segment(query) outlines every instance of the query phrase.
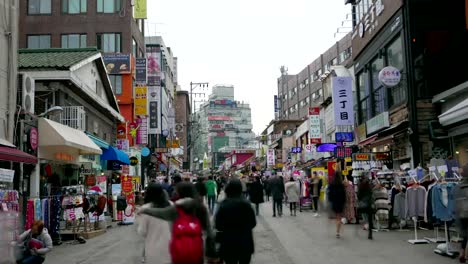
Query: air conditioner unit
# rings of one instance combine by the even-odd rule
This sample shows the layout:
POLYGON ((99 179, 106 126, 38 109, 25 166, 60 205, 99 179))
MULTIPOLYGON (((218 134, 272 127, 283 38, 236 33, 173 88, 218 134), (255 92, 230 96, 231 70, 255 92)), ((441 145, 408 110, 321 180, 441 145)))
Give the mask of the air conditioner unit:
POLYGON ((35 80, 31 77, 26 74, 22 74, 22 82, 21 105, 22 109, 24 112, 34 114, 35 91, 35 80))

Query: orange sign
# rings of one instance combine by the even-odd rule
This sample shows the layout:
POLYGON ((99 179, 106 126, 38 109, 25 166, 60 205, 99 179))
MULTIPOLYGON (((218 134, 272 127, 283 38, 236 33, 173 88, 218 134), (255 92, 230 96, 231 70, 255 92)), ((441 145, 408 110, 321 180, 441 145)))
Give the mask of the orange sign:
POLYGON ((376 153, 375 155, 375 159, 378 160, 386 160, 390 159, 390 154, 388 153, 376 153))
POLYGON ((369 161, 370 159, 370 155, 368 154, 356 154, 355 156, 355 160, 358 161, 369 161))
POLYGON ((122 192, 127 195, 133 192, 133 184, 132 177, 128 176, 124 176, 122 177, 121 178, 121 184, 122 192))

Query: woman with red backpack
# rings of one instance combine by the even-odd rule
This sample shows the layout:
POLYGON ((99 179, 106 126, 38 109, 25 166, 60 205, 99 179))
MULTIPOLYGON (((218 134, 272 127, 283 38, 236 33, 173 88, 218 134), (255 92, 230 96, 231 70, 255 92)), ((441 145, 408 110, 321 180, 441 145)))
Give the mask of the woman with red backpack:
POLYGON ((169 244, 169 248, 172 264, 200 264, 204 263, 204 257, 214 261, 217 257, 216 255, 214 235, 211 225, 207 208, 198 197, 197 191, 192 183, 186 182, 182 182, 176 185, 177 196, 179 199, 171 206, 164 208, 142 208, 138 213, 149 215, 161 219, 172 222, 172 235, 169 244), (206 237, 205 244, 203 238, 206 237))

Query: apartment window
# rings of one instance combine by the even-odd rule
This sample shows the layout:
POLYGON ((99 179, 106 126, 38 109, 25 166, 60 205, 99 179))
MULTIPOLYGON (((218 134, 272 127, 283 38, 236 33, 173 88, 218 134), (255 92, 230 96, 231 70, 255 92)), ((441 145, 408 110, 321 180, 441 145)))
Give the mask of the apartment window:
POLYGON ((305 85, 308 85, 309 83, 309 79, 308 77, 305 81, 305 85))
POLYGON ((105 33, 101 34, 97 34, 97 45, 98 49, 103 51, 105 53, 118 53, 122 51, 121 48, 121 34, 119 33, 105 33))
POLYGON ((49 35, 31 35, 27 36, 27 48, 32 49, 46 49, 51 47, 51 36, 49 35))
POLYGON ((62 13, 69 14, 75 14, 86 13, 87 11, 87 0, 62 0, 62 13))
POLYGON ((309 104, 310 100, 310 97, 307 97, 305 100, 306 104, 309 104))
POLYGON ((122 93, 122 75, 109 75, 109 79, 110 81, 115 95, 121 95, 122 93))
POLYGON ((121 0, 97 0, 97 12, 100 13, 115 13, 120 11, 121 7, 121 0))
POLYGON ((34 15, 51 14, 51 0, 28 0, 28 14, 30 15, 34 15))
POLYGON ((86 48, 87 46, 87 35, 85 34, 67 34, 61 36, 61 47, 64 48, 86 48))
MULTIPOLYGON (((387 57, 388 65, 395 67, 402 73, 404 72, 404 67, 403 54, 402 41, 401 37, 396 38, 387 48, 387 53, 386 51, 387 57)), ((406 82, 403 78, 398 86, 386 89, 389 95, 389 107, 402 104, 406 99, 406 82)))
POLYGON ((369 77, 368 72, 363 72, 358 75, 359 99, 360 109, 360 123, 363 123, 368 120, 371 115, 370 111, 371 107, 370 89, 369 77))

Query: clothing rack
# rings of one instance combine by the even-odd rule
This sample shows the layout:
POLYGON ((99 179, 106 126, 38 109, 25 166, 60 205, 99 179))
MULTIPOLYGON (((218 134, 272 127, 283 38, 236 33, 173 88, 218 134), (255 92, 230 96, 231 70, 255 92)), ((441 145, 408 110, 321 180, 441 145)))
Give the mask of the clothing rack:
POLYGON ((450 245, 449 234, 447 223, 448 222, 444 221, 445 231, 445 243, 441 244, 438 245, 436 249, 434 249, 434 253, 441 255, 450 257, 454 257, 455 256, 457 252, 456 250, 452 250, 450 245))
POLYGON ((414 239, 412 239, 408 240, 409 243, 414 245, 417 244, 425 244, 429 243, 429 241, 425 239, 420 239, 418 238, 417 225, 417 221, 418 223, 417 217, 413 217, 412 219, 414 223, 414 239))

